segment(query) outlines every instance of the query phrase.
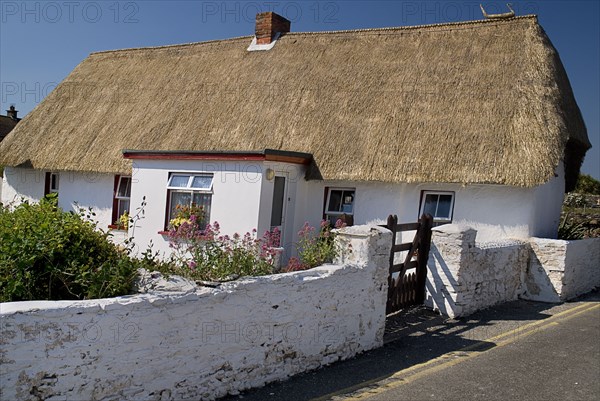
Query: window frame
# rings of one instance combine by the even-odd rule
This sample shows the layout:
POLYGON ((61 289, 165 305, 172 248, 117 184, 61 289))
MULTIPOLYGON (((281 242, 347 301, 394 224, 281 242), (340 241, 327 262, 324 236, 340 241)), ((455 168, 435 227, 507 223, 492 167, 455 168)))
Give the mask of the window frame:
POLYGON ((131 188, 132 180, 131 176, 120 175, 118 181, 117 187, 114 195, 116 199, 129 200, 130 200, 131 196, 131 188), (119 195, 121 187, 122 181, 125 177, 129 179, 129 187, 128 185, 129 192, 129 196, 123 196, 119 195))
POLYGON ((55 172, 51 172, 50 174, 49 191, 51 193, 58 193, 60 189, 60 177, 59 173, 55 172), (54 188, 53 184, 55 184, 54 188))
POLYGON ((129 202, 126 212, 130 215, 130 207, 132 180, 132 176, 128 176, 121 175, 119 178, 117 188, 114 196, 115 196, 117 207, 117 219, 120 219, 124 213, 118 214, 121 209, 121 203, 125 201, 129 202), (128 187, 129 191, 129 196, 123 196, 119 195, 120 193, 121 185, 124 179, 129 179, 129 183, 128 187))
POLYGON ((356 196, 356 189, 347 187, 330 187, 328 191, 327 197, 325 205, 325 215, 335 215, 339 216, 344 215, 349 215, 353 216, 354 212, 356 196), (344 191, 352 191, 353 193, 352 208, 352 212, 348 213, 349 212, 337 211, 330 211, 329 208, 331 197, 331 193, 335 191, 342 191, 342 201, 341 205, 344 205, 343 200, 344 195, 344 191))
MULTIPOLYGON (((131 175, 115 175, 114 178, 113 194, 112 217, 112 223, 107 226, 111 229, 120 229, 122 228, 120 220, 121 216, 125 213, 119 214, 121 207, 121 202, 126 201, 131 202, 131 192, 133 180, 131 175), (120 196, 119 194, 121 187, 121 183, 123 178, 129 178, 129 197, 125 196, 120 196)), ((131 205, 129 202, 129 207, 127 208, 127 212, 129 215, 131 205)))
MULTIPOLYGON (((423 215, 426 203, 426 199, 427 195, 451 195, 451 200, 449 210, 449 218, 444 217, 442 218, 436 218, 436 216, 432 216, 435 223, 452 223, 454 216, 454 211, 455 199, 456 195, 454 191, 446 191, 426 190, 422 190, 421 193, 419 209, 419 214, 417 217, 418 219, 423 215)), ((439 205, 439 196, 436 207, 436 212, 439 205)))
POLYGON ((166 206, 165 213, 164 232, 168 231, 169 223, 174 217, 171 216, 172 193, 189 193, 191 197, 190 207, 193 202, 194 194, 195 193, 210 195, 210 201, 211 209, 208 216, 205 216, 206 222, 210 222, 210 215, 212 212, 212 197, 214 194, 214 182, 215 176, 214 172, 193 172, 169 172, 166 187, 167 191, 166 196, 166 206), (210 185, 205 188, 195 188, 192 186, 194 177, 202 177, 200 176, 211 177, 210 185), (173 176, 189 176, 186 187, 179 187, 171 186, 171 181, 173 176))
POLYGON ((58 194, 60 190, 60 176, 59 172, 48 171, 45 175, 44 192, 44 196, 51 194, 58 194), (56 185, 53 188, 53 180, 56 185), (53 179, 54 176, 54 181, 53 179))
MULTIPOLYGON (((337 220, 341 219, 344 224, 351 226, 354 224, 354 218, 356 203, 356 188, 348 187, 328 187, 328 186, 324 188, 323 207, 323 220, 329 221, 332 226, 335 225, 337 220), (332 191, 342 191, 342 198, 344 191, 353 191, 352 212, 334 211, 329 211, 329 206, 331 198, 332 191)), ((343 206, 343 198, 341 204, 340 206, 343 206)))

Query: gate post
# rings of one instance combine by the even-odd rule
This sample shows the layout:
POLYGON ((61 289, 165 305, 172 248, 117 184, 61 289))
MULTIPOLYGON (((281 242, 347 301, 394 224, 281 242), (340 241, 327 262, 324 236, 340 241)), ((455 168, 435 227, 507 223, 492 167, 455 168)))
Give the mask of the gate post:
POLYGON ((392 233, 392 248, 390 252, 389 267, 390 272, 391 274, 391 270, 394 263, 394 259, 395 253, 393 248, 396 243, 396 228, 398 220, 397 215, 389 215, 387 221, 387 227, 392 233))
POLYGON ((392 297, 389 295, 394 293, 394 287, 391 273, 394 262, 394 258, 395 254, 394 250, 394 246, 396 242, 396 229, 398 220, 397 215, 393 215, 389 214, 387 221, 387 227, 392 233, 392 246, 390 252, 389 264, 388 271, 388 291, 386 307, 386 314, 390 314, 393 309, 392 297))
POLYGON ((419 245, 417 257, 418 270, 417 271, 417 282, 416 303, 423 303, 425 299, 425 289, 427 273, 427 264, 430 248, 432 232, 431 231, 433 224, 433 217, 429 214, 425 214, 421 216, 418 236, 419 234, 419 245))

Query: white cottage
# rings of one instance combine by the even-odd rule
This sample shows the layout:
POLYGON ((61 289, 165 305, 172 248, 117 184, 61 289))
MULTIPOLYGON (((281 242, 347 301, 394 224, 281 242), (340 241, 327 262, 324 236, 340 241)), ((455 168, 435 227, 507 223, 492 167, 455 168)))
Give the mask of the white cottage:
POLYGON ((408 27, 292 34, 288 21, 274 13, 258 14, 255 36, 173 46, 110 51, 91 54, 0 143, 0 164, 6 165, 2 195, 4 203, 24 198, 38 200, 47 192, 57 192, 61 208, 72 209, 75 203, 96 209, 101 225, 114 229, 120 215, 128 210, 132 215, 146 197, 145 218, 138 223, 134 234, 140 248, 151 240, 159 250, 168 250, 167 226, 177 204, 203 204, 211 221, 218 220, 224 233, 281 228, 289 250, 305 220, 316 226, 322 218, 334 220, 343 215, 357 225, 395 213, 401 221, 415 221, 423 211, 431 212, 439 222, 465 222, 477 229, 479 241, 508 237, 555 237, 564 190, 573 187, 590 140, 561 62, 535 16, 408 27))

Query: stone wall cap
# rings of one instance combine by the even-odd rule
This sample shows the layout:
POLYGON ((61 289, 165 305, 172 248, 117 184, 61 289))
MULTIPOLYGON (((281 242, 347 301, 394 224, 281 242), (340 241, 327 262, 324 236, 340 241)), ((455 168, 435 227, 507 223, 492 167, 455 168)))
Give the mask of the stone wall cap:
POLYGON ((476 230, 470 226, 465 224, 446 224, 432 228, 432 231, 449 234, 454 234, 463 233, 469 231, 475 231, 476 233, 476 230))
POLYGON ((373 235, 374 232, 381 233, 389 233, 388 229, 375 225, 357 225, 355 226, 344 227, 336 230, 337 233, 344 235, 362 237, 367 237, 373 235))

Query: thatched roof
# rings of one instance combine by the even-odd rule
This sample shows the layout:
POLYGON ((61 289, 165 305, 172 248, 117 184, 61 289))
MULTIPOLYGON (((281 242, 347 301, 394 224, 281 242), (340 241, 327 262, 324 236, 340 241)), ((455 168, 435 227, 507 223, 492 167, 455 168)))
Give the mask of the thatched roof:
POLYGON ((534 15, 509 19, 368 30, 285 34, 270 51, 246 51, 252 37, 173 46, 92 53, 0 144, 0 164, 27 165, 42 169, 122 173, 130 171, 131 161, 122 158, 121 149, 215 151, 251 151, 274 149, 312 153, 315 159, 309 178, 367 181, 490 183, 533 187, 551 179, 559 162, 564 156, 571 175, 577 174, 586 150, 590 147, 585 126, 560 59, 534 15))

